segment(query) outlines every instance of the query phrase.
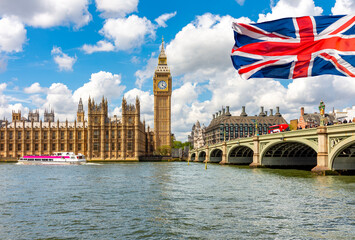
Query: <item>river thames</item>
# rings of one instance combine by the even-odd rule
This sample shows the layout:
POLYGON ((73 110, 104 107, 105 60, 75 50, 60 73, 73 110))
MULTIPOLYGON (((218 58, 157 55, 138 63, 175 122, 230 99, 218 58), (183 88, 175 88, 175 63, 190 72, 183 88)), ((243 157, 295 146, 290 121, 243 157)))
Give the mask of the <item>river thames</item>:
POLYGON ((0 164, 0 239, 355 239, 355 176, 316 176, 308 171, 296 170, 254 169, 248 167, 226 166, 211 163, 205 171, 205 164, 180 162, 165 162, 161 163, 125 163, 94 165, 66 166, 27 166, 11 164, 0 164))

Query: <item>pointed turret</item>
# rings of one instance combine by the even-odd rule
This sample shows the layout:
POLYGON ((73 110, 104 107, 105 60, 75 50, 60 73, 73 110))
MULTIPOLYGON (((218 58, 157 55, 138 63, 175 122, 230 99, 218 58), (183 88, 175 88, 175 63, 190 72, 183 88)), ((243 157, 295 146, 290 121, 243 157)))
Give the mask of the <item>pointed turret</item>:
POLYGON ((159 60, 158 65, 167 65, 167 57, 165 53, 164 44, 164 39, 162 38, 161 50, 160 51, 159 58, 158 58, 159 60))
MULTIPOLYGON (((78 106, 77 115, 77 122, 84 122, 84 113, 85 115, 83 107, 82 98, 80 98, 78 106)), ((90 102, 90 97, 89 100, 90 102)))
POLYGON ((83 109, 83 107, 82 98, 80 98, 78 106, 78 113, 81 112, 85 111, 83 109))

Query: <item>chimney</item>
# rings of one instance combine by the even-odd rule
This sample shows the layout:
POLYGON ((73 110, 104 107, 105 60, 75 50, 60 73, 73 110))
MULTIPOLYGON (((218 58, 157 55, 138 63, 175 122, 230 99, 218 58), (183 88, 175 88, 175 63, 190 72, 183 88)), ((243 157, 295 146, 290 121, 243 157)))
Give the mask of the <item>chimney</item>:
POLYGON ((301 116, 304 116, 304 107, 301 107, 301 116))
POLYGON ((262 106, 261 105, 260 110, 259 116, 260 116, 264 117, 265 115, 264 111, 264 107, 262 106))
POLYGON ((226 114, 227 116, 231 116, 230 112, 229 111, 229 106, 226 106, 226 114))
POLYGON ((222 112, 220 109, 219 114, 220 117, 222 113, 222 112))
POLYGON ((266 111, 265 111, 265 115, 266 117, 268 112, 266 111))
POLYGON ((281 115, 279 111, 279 106, 276 107, 276 112, 275 116, 281 117, 281 115))
POLYGON ((273 116, 273 109, 270 109, 270 115, 268 116, 273 116))
POLYGON ((213 119, 215 119, 215 114, 213 114, 213 119))
POLYGON ((222 107, 223 115, 225 115, 225 108, 222 107))
POLYGON ((218 112, 216 112, 215 116, 216 114, 216 119, 218 116, 218 112))
POLYGON ((239 115, 242 117, 246 117, 247 115, 245 111, 245 106, 242 106, 242 113, 239 115))

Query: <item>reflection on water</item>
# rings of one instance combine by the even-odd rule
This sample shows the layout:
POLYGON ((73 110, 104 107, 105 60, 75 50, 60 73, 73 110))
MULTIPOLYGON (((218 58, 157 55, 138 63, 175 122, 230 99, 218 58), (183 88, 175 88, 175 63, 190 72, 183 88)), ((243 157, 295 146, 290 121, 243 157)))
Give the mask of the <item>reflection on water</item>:
POLYGON ((267 169, 250 169, 250 167, 209 165, 208 170, 204 170, 204 164, 175 162, 173 163, 130 163, 74 166, 20 166, 12 164, 0 164, 0 239, 31 239, 46 238, 65 239, 69 238, 84 239, 221 239, 351 239, 355 236, 355 176, 315 176, 308 171, 267 169))

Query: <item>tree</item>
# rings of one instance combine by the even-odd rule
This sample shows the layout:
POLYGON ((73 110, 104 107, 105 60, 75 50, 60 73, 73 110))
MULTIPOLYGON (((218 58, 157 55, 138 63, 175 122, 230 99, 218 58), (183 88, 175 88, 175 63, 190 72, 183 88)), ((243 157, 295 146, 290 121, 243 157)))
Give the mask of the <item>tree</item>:
POLYGON ((171 155, 171 147, 167 145, 163 145, 163 146, 158 147, 156 151, 155 150, 155 154, 163 156, 167 156, 171 155))

